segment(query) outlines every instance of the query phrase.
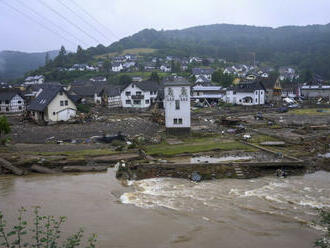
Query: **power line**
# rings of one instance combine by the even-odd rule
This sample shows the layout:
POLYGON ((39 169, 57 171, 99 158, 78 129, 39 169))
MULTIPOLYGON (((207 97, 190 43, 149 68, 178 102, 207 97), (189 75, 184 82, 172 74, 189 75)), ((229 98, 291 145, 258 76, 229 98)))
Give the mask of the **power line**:
POLYGON ((59 25, 54 22, 46 17, 44 16, 43 16, 32 8, 27 5, 21 0, 17 0, 18 2, 33 13, 37 16, 41 16, 44 19, 63 32, 70 35, 71 36, 80 43, 86 45, 84 46, 88 46, 89 45, 85 42, 79 39, 78 37, 71 33, 67 31, 59 25))
POLYGON ((15 7, 9 4, 4 1, 0 1, 0 3, 2 3, 7 6, 7 7, 24 16, 31 21, 36 23, 42 27, 50 32, 59 36, 68 42, 72 44, 76 45, 75 43, 70 40, 69 40, 64 36, 56 31, 51 29, 42 23, 36 20, 27 14, 21 11, 15 7))
POLYGON ((71 0, 72 4, 73 3, 82 11, 90 18, 93 20, 98 24, 104 28, 116 38, 119 40, 120 38, 106 26, 100 22, 86 10, 78 4, 75 0, 71 0))
POLYGON ((104 36, 103 32, 99 31, 97 27, 87 21, 83 18, 70 7, 63 2, 61 1, 63 0, 57 0, 59 3, 75 15, 81 20, 91 27, 92 29, 96 31, 100 34, 107 40, 109 40, 109 39, 105 34, 104 36))
POLYGON ((64 19, 65 20, 70 24, 81 31, 82 32, 87 36, 96 42, 100 44, 103 43, 101 42, 88 33, 80 27, 74 23, 69 19, 67 18, 56 10, 49 5, 44 2, 45 1, 39 0, 39 2, 45 6, 47 8, 57 15, 64 19))

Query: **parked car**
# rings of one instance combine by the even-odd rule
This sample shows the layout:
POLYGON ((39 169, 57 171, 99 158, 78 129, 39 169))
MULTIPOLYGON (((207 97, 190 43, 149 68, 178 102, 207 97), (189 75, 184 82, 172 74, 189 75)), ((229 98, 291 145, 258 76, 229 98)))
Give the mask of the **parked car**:
POLYGON ((288 112, 288 107, 281 107, 276 111, 279 113, 284 113, 288 112))

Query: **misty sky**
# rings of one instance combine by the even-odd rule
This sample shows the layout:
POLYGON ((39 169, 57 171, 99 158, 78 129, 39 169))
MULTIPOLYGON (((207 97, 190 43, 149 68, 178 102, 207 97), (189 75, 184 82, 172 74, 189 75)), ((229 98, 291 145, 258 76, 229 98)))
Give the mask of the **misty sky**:
POLYGON ((69 50, 74 51, 79 43, 84 48, 100 43, 108 45, 120 38, 133 34, 145 28, 166 29, 180 29, 193 26, 219 23, 242 24, 276 27, 286 25, 326 24, 330 22, 330 0, 204 0, 0 0, 0 50, 43 51, 57 49, 63 44, 69 50), (84 10, 97 20, 92 19, 84 10), (104 26, 97 23, 101 22, 104 26))

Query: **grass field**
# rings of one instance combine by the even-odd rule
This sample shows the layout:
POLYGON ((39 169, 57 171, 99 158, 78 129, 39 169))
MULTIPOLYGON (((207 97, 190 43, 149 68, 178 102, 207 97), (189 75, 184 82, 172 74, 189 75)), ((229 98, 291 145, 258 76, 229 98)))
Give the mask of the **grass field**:
POLYGON ((289 112, 290 113, 300 115, 329 115, 330 113, 330 108, 326 109, 322 108, 324 109, 312 108, 309 108, 305 109, 295 109, 289 112), (322 111, 323 112, 318 112, 318 111, 322 111))
POLYGON ((174 145, 170 145, 166 143, 156 145, 148 146, 147 145, 146 150, 149 155, 168 156, 172 156, 185 153, 193 153, 210 151, 215 150, 231 151, 232 150, 256 151, 256 149, 252 147, 248 146, 236 141, 230 140, 223 140, 216 138, 193 138, 185 140, 183 144, 174 145))
POLYGON ((132 54, 136 55, 143 54, 149 54, 153 53, 157 51, 157 49, 145 48, 134 48, 132 49, 126 49, 124 50, 120 53, 108 53, 96 56, 95 57, 95 58, 100 59, 106 59, 107 57, 122 56, 120 55, 132 54))

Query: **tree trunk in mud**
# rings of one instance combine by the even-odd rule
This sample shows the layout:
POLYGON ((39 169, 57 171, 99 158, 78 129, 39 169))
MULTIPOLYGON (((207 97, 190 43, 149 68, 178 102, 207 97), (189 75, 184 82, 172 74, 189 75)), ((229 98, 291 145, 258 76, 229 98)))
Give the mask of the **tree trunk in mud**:
POLYGON ((63 167, 62 171, 65 172, 100 172, 105 171, 110 167, 108 166, 65 166, 67 167, 63 167))
POLYGON ((39 173, 46 174, 54 174, 59 173, 54 170, 38 165, 33 165, 31 168, 31 170, 39 173))
POLYGON ((25 173, 26 175, 25 171, 19 168, 14 166, 8 161, 4 159, 0 158, 0 166, 1 166, 6 169, 10 171, 14 174, 20 176, 24 175, 25 173))

